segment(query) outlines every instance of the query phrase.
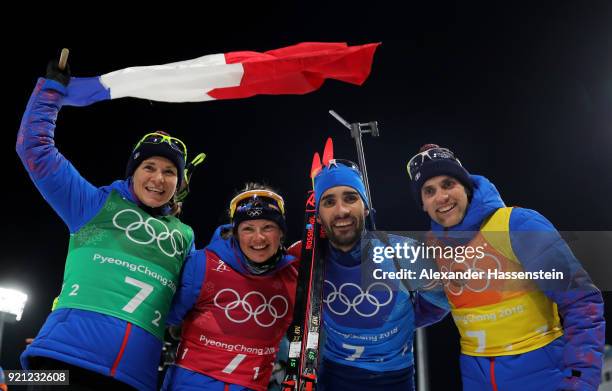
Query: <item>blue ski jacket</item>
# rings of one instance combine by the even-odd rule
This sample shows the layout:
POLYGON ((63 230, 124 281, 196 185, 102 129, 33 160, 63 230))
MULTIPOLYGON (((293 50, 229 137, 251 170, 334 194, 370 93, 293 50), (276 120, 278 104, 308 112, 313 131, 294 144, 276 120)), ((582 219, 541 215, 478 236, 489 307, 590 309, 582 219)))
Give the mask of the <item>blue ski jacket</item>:
MULTIPOLYGON (((397 374, 398 378, 404 377, 401 370, 408 369, 413 365, 413 338, 415 329, 441 320, 449 312, 449 306, 443 291, 416 291, 412 293, 398 280, 377 280, 364 282, 363 274, 367 267, 362 264, 362 245, 360 240, 350 252, 343 252, 329 245, 327 249, 325 268, 325 277, 323 295, 323 325, 326 338, 323 353, 322 372, 329 373, 344 366, 360 369, 352 380, 356 390, 370 374, 384 372, 397 374), (326 367, 327 362, 339 364, 326 367)), ((389 235, 387 244, 373 239, 368 247, 368 259, 372 259, 370 252, 374 246, 393 246, 397 243, 404 243, 407 239, 389 235)), ((387 377, 384 384, 392 385, 393 381, 387 377)), ((388 269, 393 267, 392 262, 386 262, 388 269)))
MULTIPOLYGON (((461 367, 464 389, 477 391, 498 389, 543 391, 550 390, 596 390, 600 382, 605 338, 605 325, 602 296, 551 222, 534 210, 513 207, 507 229, 510 239, 512 250, 526 271, 550 270, 551 266, 565 273, 565 279, 558 281, 534 280, 540 290, 557 305, 558 312, 562 320, 563 335, 544 346, 522 354, 501 355, 493 357, 481 357, 461 354, 461 367)), ((494 185, 482 176, 472 175, 474 193, 464 218, 460 224, 446 229, 432 220, 432 231, 440 235, 450 235, 454 232, 478 232, 486 219, 505 205, 494 185)))
MULTIPOLYGON (((22 366, 27 369, 35 367, 36 357, 46 357, 64 362, 114 378, 140 390, 152 390, 157 388, 158 367, 162 348, 162 342, 152 334, 137 326, 118 318, 91 311, 69 308, 63 308, 52 311, 34 340, 21 355, 22 366)), ((112 191, 116 191, 127 201, 138 204, 136 198, 131 189, 130 180, 117 180, 108 186, 96 187, 83 178, 75 168, 57 149, 54 142, 55 122, 67 88, 56 81, 41 78, 37 82, 26 108, 17 137, 16 150, 32 180, 44 198, 66 224, 72 236, 101 210, 112 191)), ((193 241, 188 248, 190 254, 193 250, 193 241)))

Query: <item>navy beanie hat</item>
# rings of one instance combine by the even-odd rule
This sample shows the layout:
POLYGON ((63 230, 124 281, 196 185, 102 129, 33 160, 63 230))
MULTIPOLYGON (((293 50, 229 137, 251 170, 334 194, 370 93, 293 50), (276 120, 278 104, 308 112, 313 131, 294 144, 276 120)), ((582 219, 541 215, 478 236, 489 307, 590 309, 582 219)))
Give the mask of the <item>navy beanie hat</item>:
POLYGON ((369 201, 366 194, 365 186, 360 173, 356 167, 350 167, 341 163, 337 163, 322 168, 320 172, 314 177, 314 188, 316 208, 318 213, 321 196, 330 188, 338 186, 347 186, 353 188, 358 192, 367 208, 369 208, 369 201))
MULTIPOLYGON (((169 143, 164 141, 159 143, 149 143, 143 142, 134 149, 128 161, 126 169, 126 177, 131 177, 140 164, 146 159, 155 156, 159 156, 167 158, 169 160, 176 166, 178 179, 177 184, 177 188, 180 188, 184 177, 185 162, 185 158, 182 153, 172 147, 169 143)), ((168 135, 166 132, 155 132, 161 134, 168 135)))
POLYGON ((420 150, 421 158, 415 155, 416 159, 423 159, 415 161, 417 164, 410 165, 414 158, 409 162, 407 168, 411 177, 411 187, 413 195, 419 206, 422 206, 421 189, 425 182, 431 178, 442 175, 447 175, 457 179, 466 189, 470 198, 473 193, 474 185, 467 170, 462 166, 460 162, 454 155, 452 151, 442 148, 435 144, 425 144, 420 150), (428 150, 429 154, 423 154, 428 150))
POLYGON ((285 216, 280 206, 276 200, 265 196, 259 196, 255 195, 238 202, 234 215, 230 218, 235 231, 237 230, 239 225, 244 221, 260 219, 269 220, 275 222, 283 233, 286 234, 287 228, 285 216))

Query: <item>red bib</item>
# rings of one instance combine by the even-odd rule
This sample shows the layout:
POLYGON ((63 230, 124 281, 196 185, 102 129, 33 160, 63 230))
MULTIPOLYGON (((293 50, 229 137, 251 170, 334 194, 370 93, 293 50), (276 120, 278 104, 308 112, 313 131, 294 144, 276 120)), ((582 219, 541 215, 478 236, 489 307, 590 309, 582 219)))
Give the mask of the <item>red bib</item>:
POLYGON ((194 307, 183 323, 182 340, 177 353, 177 365, 231 384, 237 384, 256 390, 266 391, 279 344, 291 322, 297 281, 297 270, 291 265, 269 276, 245 276, 234 270, 212 252, 206 251, 206 272, 200 295, 194 307))

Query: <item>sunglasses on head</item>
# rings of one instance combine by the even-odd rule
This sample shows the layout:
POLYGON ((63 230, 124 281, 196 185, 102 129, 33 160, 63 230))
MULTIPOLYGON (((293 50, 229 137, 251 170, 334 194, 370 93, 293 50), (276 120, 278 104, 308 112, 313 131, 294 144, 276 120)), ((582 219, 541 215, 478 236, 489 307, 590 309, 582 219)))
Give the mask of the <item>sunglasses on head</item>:
POLYGON ((232 199, 230 203, 230 219, 233 219, 236 212, 244 209, 246 210, 258 205, 264 205, 270 208, 278 210, 284 217, 285 212, 284 207, 284 201, 281 196, 271 191, 262 189, 260 190, 251 190, 239 194, 232 199))
POLYGON ((134 149, 137 149, 142 143, 149 144, 160 144, 164 142, 169 143, 170 147, 182 154, 186 161, 187 155, 187 148, 185 144, 179 139, 160 132, 152 132, 154 133, 149 133, 143 136, 141 140, 137 143, 134 149))
POLYGON ((335 167, 342 166, 347 167, 355 171, 361 176, 361 172, 358 165, 355 163, 349 160, 343 159, 330 159, 326 167, 329 169, 333 167, 335 167))
POLYGON ((454 156, 453 152, 446 148, 432 148, 425 151, 418 153, 411 158, 407 164, 407 168, 408 174, 411 180, 413 180, 416 174, 420 169, 426 160, 439 160, 450 159, 456 162, 461 166, 461 162, 454 156))

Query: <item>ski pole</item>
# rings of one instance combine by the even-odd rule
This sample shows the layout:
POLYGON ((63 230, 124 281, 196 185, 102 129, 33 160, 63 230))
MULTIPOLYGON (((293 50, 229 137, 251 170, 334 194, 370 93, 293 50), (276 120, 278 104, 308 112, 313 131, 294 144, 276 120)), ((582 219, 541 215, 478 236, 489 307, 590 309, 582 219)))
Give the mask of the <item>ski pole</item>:
MULTIPOLYGON (((373 211, 373 203, 370 190, 364 153, 362 138, 362 134, 369 133, 374 137, 378 137, 379 135, 378 125, 376 121, 365 123, 349 123, 333 110, 329 110, 329 113, 343 125, 349 129, 352 137, 354 139, 356 147, 359 165, 361 170, 366 191, 369 202, 369 206, 373 211)), ((373 213, 369 213, 369 218, 372 230, 376 230, 373 213)))

